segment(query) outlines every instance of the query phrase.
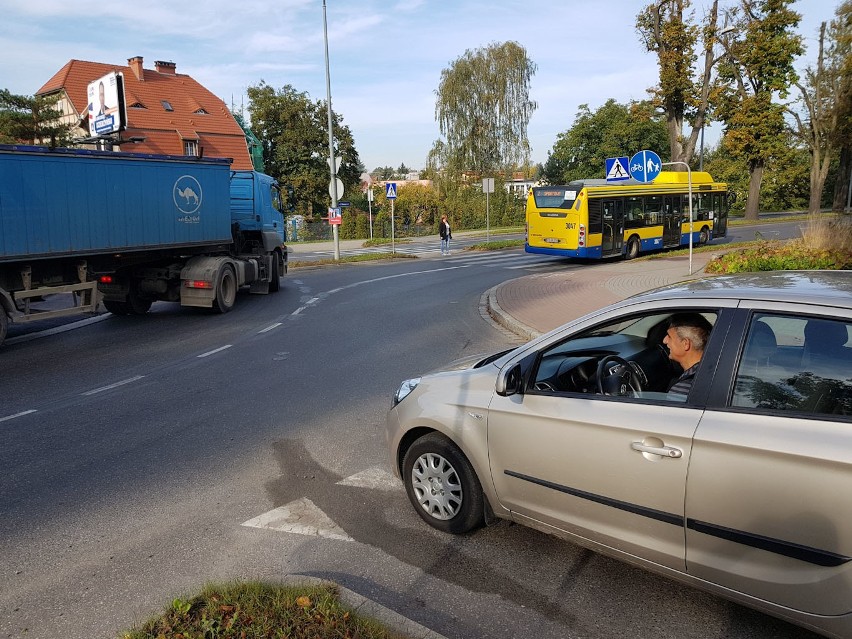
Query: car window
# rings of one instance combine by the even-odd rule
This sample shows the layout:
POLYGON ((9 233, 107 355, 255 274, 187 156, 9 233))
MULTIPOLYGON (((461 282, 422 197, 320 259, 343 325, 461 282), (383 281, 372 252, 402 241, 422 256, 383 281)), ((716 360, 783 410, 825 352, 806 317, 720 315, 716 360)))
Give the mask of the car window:
MULTIPOLYGON (((529 384, 528 392, 553 393, 579 393, 593 395, 605 395, 676 402, 686 402, 686 393, 669 392, 685 370, 671 358, 669 348, 663 343, 675 312, 659 311, 652 313, 636 314, 598 325, 550 346, 541 352, 529 384)), ((701 309, 701 313, 690 311, 687 315, 701 315, 712 328, 718 313, 701 309)), ((679 311, 678 316, 685 314, 679 311)))
POLYGON ((735 380, 731 404, 736 407, 786 411, 808 414, 852 415, 852 324, 844 321, 815 317, 786 316, 778 314, 756 314, 752 319, 735 380))

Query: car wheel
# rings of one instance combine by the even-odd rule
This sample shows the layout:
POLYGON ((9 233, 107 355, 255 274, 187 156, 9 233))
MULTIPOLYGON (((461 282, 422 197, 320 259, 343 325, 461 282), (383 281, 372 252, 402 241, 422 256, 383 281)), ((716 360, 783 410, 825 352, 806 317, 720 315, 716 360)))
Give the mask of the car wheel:
POLYGON ((430 525, 441 531, 454 534, 465 533, 482 526, 484 521, 484 497, 480 483, 472 467, 459 448, 445 437, 437 433, 430 433, 415 441, 405 454, 403 461, 403 479, 408 496, 419 516, 430 525))

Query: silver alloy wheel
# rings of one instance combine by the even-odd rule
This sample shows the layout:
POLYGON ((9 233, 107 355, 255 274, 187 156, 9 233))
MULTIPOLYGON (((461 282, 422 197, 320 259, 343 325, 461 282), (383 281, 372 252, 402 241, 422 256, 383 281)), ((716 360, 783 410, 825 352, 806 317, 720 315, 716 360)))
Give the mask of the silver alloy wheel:
POLYGON ((415 460, 411 473, 411 481, 418 503, 429 516, 439 520, 448 520, 453 518, 459 511, 462 504, 463 494, 461 483, 454 467, 443 456, 433 453, 425 453, 415 460))

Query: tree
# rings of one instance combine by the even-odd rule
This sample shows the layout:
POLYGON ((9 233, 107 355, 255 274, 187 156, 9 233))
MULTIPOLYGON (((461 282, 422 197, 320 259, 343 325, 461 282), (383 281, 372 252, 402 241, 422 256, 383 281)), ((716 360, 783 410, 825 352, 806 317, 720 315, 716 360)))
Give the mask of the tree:
POLYGON ((13 94, 5 88, 0 93, 0 142, 13 144, 20 143, 38 144, 46 143, 53 147, 70 144, 71 125, 60 123, 61 111, 56 108, 60 98, 59 94, 48 96, 29 96, 13 94))
POLYGON ((545 164, 539 168, 542 181, 552 184, 563 184, 576 179, 603 177, 606 158, 628 155, 631 150, 664 148, 667 142, 666 125, 650 101, 635 102, 620 104, 611 99, 593 113, 586 104, 580 105, 573 126, 566 131, 559 134, 545 164))
MULTIPOLYGON (((252 129, 262 142, 264 163, 268 173, 283 183, 292 185, 295 191, 299 213, 310 215, 324 214, 330 202, 328 191, 330 172, 328 164, 328 125, 325 101, 312 101, 308 95, 288 85, 277 91, 262 81, 258 85, 248 87, 249 111, 252 129)), ((335 157, 342 158, 338 174, 346 190, 352 191, 359 185, 362 166, 349 127, 342 124, 342 118, 332 111, 332 128, 335 145, 335 157)))
POLYGON ((852 185, 852 0, 845 0, 836 11, 836 18, 831 24, 830 31, 833 44, 830 56, 839 70, 839 89, 836 104, 838 112, 837 146, 840 150, 839 164, 832 207, 836 211, 843 210, 847 203, 852 185))
POLYGON ((537 105, 529 97, 530 81, 537 67, 528 57, 525 49, 515 42, 506 42, 466 52, 441 73, 441 80, 438 88, 435 113, 441 135, 445 137, 444 169, 454 173, 469 170, 481 174, 509 169, 528 161, 530 148, 527 133, 528 122, 537 105))
POLYGON ((808 67, 805 72, 805 81, 795 83, 800 92, 800 99, 806 110, 805 120, 793 109, 789 110, 796 123, 795 132, 798 138, 806 144, 811 156, 809 212, 816 213, 820 210, 825 182, 841 137, 839 133, 844 112, 849 113, 849 106, 838 101, 843 93, 842 70, 843 56, 836 56, 836 44, 830 39, 826 50, 826 22, 820 25, 819 46, 816 68, 808 67))
POLYGON ((684 21, 684 11, 690 7, 690 0, 669 0, 650 4, 637 17, 636 25, 648 51, 657 54, 660 71, 660 84, 653 90, 654 100, 665 114, 671 161, 690 163, 693 157, 700 132, 706 124, 710 110, 710 94, 715 82, 712 78, 712 71, 717 61, 714 51, 717 35, 718 0, 714 0, 701 30, 703 46, 703 71, 697 76, 694 68, 697 58, 695 51, 698 40, 699 26, 684 21), (685 121, 691 124, 690 136, 685 140, 683 134, 685 121))
POLYGON ((783 136, 786 126, 784 118, 785 106, 774 101, 775 94, 785 99, 792 83, 797 79, 793 66, 793 60, 803 52, 801 38, 790 30, 799 23, 800 15, 788 8, 791 0, 740 0, 740 4, 727 12, 727 20, 734 31, 721 39, 726 54, 719 63, 719 76, 725 84, 719 95, 718 115, 725 124, 726 145, 732 153, 745 159, 748 165, 749 189, 745 210, 745 219, 757 219, 759 214, 760 186, 767 160, 773 156, 784 152, 783 136))

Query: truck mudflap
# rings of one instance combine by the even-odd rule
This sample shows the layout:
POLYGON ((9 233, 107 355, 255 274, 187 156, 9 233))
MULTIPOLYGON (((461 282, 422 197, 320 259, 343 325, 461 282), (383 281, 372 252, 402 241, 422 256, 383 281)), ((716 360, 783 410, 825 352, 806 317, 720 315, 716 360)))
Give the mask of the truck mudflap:
POLYGON ((229 267, 234 277, 234 282, 237 287, 236 274, 233 260, 227 257, 210 257, 202 256, 190 259, 181 271, 181 287, 180 300, 181 306, 212 308, 216 300, 221 278, 222 270, 229 267))

